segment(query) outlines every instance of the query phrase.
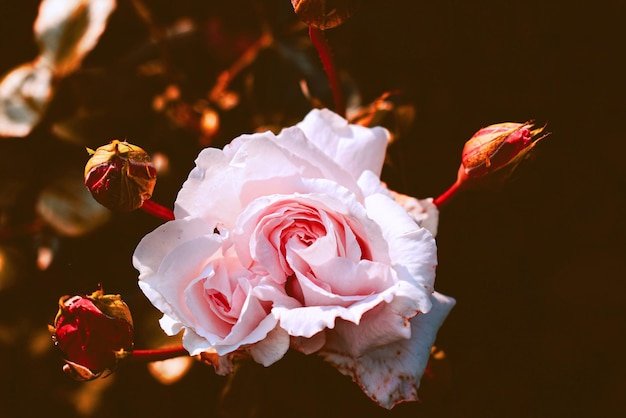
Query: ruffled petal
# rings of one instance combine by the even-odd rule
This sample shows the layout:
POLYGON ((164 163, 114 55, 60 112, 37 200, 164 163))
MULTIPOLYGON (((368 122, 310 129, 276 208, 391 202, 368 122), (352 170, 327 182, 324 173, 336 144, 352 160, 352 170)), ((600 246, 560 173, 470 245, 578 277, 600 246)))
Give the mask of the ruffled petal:
POLYGON ((144 237, 139 243, 135 250, 132 260, 134 266, 140 273, 139 279, 141 280, 155 273, 158 269, 165 256, 177 246, 184 242, 206 235, 213 234, 213 229, 200 219, 187 218, 189 219, 178 219, 165 223, 144 237))
POLYGON ((350 124, 340 116, 327 109, 313 109, 297 126, 302 129, 311 142, 352 175, 354 179, 358 179, 365 170, 370 170, 380 177, 390 133, 382 127, 368 128, 358 125, 350 124))
POLYGON ((432 310, 427 314, 420 314, 411 320, 411 337, 379 348, 369 352, 359 357, 355 357, 335 347, 321 350, 320 354, 324 359, 338 369, 342 374, 350 376, 361 388, 367 396, 384 408, 390 409, 399 403, 418 400, 417 391, 420 381, 428 362, 431 348, 433 344, 438 330, 447 315, 455 303, 454 299, 435 292, 432 296, 432 310))
MULTIPOLYGON (((434 238, 430 232, 424 228, 419 227, 404 209, 387 196, 379 194, 366 197, 366 208, 369 216, 380 225, 384 237, 389 246, 389 252, 394 266, 404 280, 414 280, 422 286, 427 294, 433 293, 434 289, 435 272, 437 264, 437 248, 434 238)), ((420 312, 427 312, 429 306, 425 305, 420 308, 420 312)), ((428 304, 428 297, 424 301, 428 304)))
POLYGON ((267 367, 271 365, 282 358, 290 347, 290 337, 285 331, 280 328, 275 328, 269 332, 266 337, 248 348, 248 351, 254 360, 258 363, 267 367))
POLYGON ((377 304, 361 310, 361 317, 359 323, 353 323, 346 321, 338 321, 334 330, 328 333, 325 350, 336 351, 346 353, 356 358, 374 349, 400 340, 407 339, 411 336, 411 328, 410 321, 418 312, 420 300, 423 296, 421 290, 406 282, 400 282, 382 295, 377 304))
POLYGON ((235 174, 242 168, 230 166, 230 160, 223 151, 212 148, 206 148, 200 152, 195 161, 196 165, 192 170, 179 192, 175 204, 174 211, 176 219, 190 216, 202 219, 209 225, 216 227, 221 224, 232 225, 241 209, 241 204, 239 198, 239 191, 242 187, 243 177, 235 174))
POLYGON ((439 216, 439 211, 432 198, 430 198, 419 200, 413 197, 391 191, 394 200, 403 207, 418 224, 430 231, 433 236, 437 235, 439 216))

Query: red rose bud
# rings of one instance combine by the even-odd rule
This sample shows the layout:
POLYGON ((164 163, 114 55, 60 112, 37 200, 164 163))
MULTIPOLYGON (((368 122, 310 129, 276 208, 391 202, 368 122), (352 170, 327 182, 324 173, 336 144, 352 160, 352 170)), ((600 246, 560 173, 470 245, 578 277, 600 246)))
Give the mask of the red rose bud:
POLYGON ((63 370, 78 380, 91 380, 108 374, 114 370, 119 359, 123 358, 133 350, 133 324, 129 308, 121 299, 119 295, 104 295, 101 289, 88 296, 64 296, 59 299, 59 308, 53 326, 48 326, 54 342, 64 354, 66 363, 63 370))
POLYGON ((508 177, 520 162, 531 154, 528 154, 540 140, 544 138, 549 134, 540 135, 546 127, 537 128, 533 130, 533 123, 529 122, 523 124, 509 122, 492 125, 481 129, 472 136, 465 144, 462 154, 462 162, 459 172, 459 181, 477 179, 501 170, 500 174, 508 177))
POLYGON ((124 142, 114 141, 95 150, 88 150, 92 155, 85 167, 85 184, 96 201, 108 208, 115 211, 131 211, 141 207, 144 201, 150 199, 156 182, 156 170, 148 154, 140 147, 124 142))

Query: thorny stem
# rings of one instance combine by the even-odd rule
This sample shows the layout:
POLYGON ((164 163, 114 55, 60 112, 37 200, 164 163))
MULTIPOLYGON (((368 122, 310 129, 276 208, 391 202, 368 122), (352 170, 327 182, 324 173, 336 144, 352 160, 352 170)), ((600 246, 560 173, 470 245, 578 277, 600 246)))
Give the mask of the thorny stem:
POLYGON ((309 25, 309 36, 319 55, 324 69, 327 75, 333 96, 335 107, 335 113, 345 118, 346 108, 345 101, 337 71, 335 65, 330 46, 328 43, 323 30, 309 25))
POLYGON ((162 219, 166 221, 170 221, 175 219, 173 211, 149 199, 144 201, 141 207, 145 212, 162 219))
POLYGON ((457 180, 454 184, 438 197, 434 199, 433 203, 439 208, 440 208, 445 204, 451 200, 452 198, 461 188, 462 183, 457 180))
POLYGON ((133 350, 127 358, 130 360, 138 362, 150 362, 166 360, 172 358, 185 356, 189 356, 189 353, 181 346, 176 346, 167 348, 155 349, 133 350))

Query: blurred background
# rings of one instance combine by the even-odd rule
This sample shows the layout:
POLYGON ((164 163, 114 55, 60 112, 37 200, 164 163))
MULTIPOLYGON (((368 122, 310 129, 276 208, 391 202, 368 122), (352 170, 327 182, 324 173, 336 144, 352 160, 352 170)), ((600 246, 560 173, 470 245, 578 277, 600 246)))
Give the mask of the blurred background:
MULTIPOLYGON (((340 26, 326 31, 353 115, 378 102, 377 120, 395 134, 383 175, 391 189, 420 198, 437 196, 455 181, 463 144, 477 129, 497 122, 534 120, 552 133, 507 184, 462 193, 442 209, 438 236, 439 262, 436 288, 458 301, 439 333, 436 345, 446 356, 422 382, 421 403, 403 404, 388 412, 372 404, 348 378, 320 362, 293 355, 268 369, 252 366, 231 383, 229 395, 221 399, 228 379, 216 375, 211 367, 194 361, 182 378, 165 384, 143 364, 127 364, 110 377, 86 383, 75 382, 62 373, 62 359, 52 344, 46 327, 53 322, 59 296, 93 292, 101 283, 106 293, 120 293, 134 313, 137 349, 165 343, 157 324, 158 315, 138 289, 130 258, 139 239, 163 222, 140 211, 114 215, 94 202, 81 184, 87 147, 94 148, 118 138, 141 146, 154 157, 160 173, 152 199, 170 208, 200 149, 206 146, 223 146, 238 134, 293 125, 315 106, 332 106, 332 97, 321 64, 302 23, 287 0, 242 0, 235 3, 203 0, 119 0, 100 39, 75 70, 53 81, 53 94, 35 127, 23 137, 0 138, 0 416, 131 417, 145 416, 330 417, 611 417, 626 416, 625 306, 626 276, 626 164, 624 60, 626 1, 608 0, 579 5, 561 1, 464 1, 364 0, 357 13, 340 26), (394 91, 383 103, 375 100, 394 91), (219 77, 230 68, 230 78, 219 77)), ((33 34, 39 0, 0 3, 0 75, 34 59, 41 53, 33 34)))

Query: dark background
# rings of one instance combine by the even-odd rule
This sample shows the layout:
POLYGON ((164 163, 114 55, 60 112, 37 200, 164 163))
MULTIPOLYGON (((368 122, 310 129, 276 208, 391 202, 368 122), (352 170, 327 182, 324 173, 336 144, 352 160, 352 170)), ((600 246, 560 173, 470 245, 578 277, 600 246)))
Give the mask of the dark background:
MULTIPOLYGON (((510 182, 501 187, 462 193, 441 210, 439 240, 438 290, 457 299, 457 304, 440 331, 436 345, 446 353, 446 362, 423 385, 423 403, 402 405, 388 413, 371 404, 348 379, 312 359, 288 358, 268 370, 251 367, 223 408, 241 412, 246 404, 260 405, 256 412, 232 416, 549 417, 626 417, 625 306, 626 276, 624 202, 626 195, 624 119, 624 29, 626 2, 618 0, 581 3, 558 1, 457 1, 369 0, 346 24, 326 32, 339 66, 366 104, 388 90, 403 89, 402 102, 412 104, 417 112, 412 127, 391 146, 384 176, 391 188, 419 198, 438 195, 454 182, 463 144, 477 129, 496 122, 536 120, 552 133, 510 182)), ((10 200, 2 202, 4 229, 35 219, 34 201, 49 182, 75 168, 79 176, 86 160, 83 146, 98 147, 112 138, 126 138, 150 151, 168 154, 172 172, 158 182, 154 200, 170 205, 201 147, 195 133, 173 126, 151 110, 151 100, 171 79, 138 76, 137 67, 160 55, 147 42, 149 32, 128 1, 121 0, 100 43, 85 61, 82 70, 62 81, 44 121, 28 138, 0 140, 0 187, 18 187, 10 200), (70 142, 53 137, 48 127, 73 115, 79 107, 99 115, 80 128, 82 141, 70 142)), ((121 293, 137 317, 137 347, 150 344, 157 316, 138 290, 130 258, 139 239, 160 223, 143 213, 116 214, 105 227, 79 237, 62 237, 45 228, 36 234, 2 237, 2 249, 13 255, 16 279, 0 286, 0 417, 77 416, 78 394, 85 386, 62 375, 60 353, 47 348, 45 328, 53 319, 59 295, 90 292, 101 282, 107 292, 121 293), (34 267, 35 251, 43 239, 55 243, 55 259, 45 272, 34 267)), ((170 42, 170 58, 185 98, 191 102, 206 93, 218 75, 260 32, 260 20, 270 24, 278 46, 260 54, 252 67, 232 83, 234 89, 245 90, 246 75, 254 74, 254 88, 235 110, 220 113, 222 129, 212 142, 218 146, 261 125, 288 125, 300 119, 310 106, 298 91, 298 79, 306 77, 314 93, 330 107, 332 103, 314 52, 309 48, 288 1, 161 1, 149 2, 156 24, 165 27, 181 16, 191 16, 202 30, 192 37, 170 42), (303 61, 318 67, 306 73, 303 61)), ((99 394, 101 401, 91 417, 134 417, 215 416, 217 397, 226 380, 198 362, 178 383, 164 387, 151 378, 143 365, 123 367, 99 394)), ((33 59, 38 52, 31 33, 38 1, 3 2, 0 8, 0 73, 33 59)))

